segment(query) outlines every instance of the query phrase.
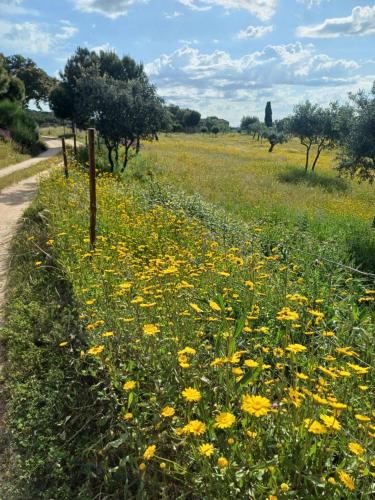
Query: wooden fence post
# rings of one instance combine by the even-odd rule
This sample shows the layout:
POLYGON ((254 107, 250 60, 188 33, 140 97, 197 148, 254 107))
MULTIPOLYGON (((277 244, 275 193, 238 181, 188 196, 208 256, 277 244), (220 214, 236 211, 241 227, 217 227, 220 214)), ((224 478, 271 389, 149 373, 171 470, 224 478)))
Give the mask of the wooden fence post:
POLYGON ((90 188, 90 240, 91 248, 94 250, 96 241, 96 183, 95 160, 95 128, 89 128, 88 131, 89 153, 89 166, 90 188))
POLYGON ((77 146, 76 131, 77 129, 75 124, 74 123, 73 134, 73 146, 74 156, 77 157, 77 146))
POLYGON ((65 139, 63 136, 62 141, 62 149, 64 166, 64 170, 65 178, 67 179, 69 175, 68 172, 68 165, 66 149, 65 139))

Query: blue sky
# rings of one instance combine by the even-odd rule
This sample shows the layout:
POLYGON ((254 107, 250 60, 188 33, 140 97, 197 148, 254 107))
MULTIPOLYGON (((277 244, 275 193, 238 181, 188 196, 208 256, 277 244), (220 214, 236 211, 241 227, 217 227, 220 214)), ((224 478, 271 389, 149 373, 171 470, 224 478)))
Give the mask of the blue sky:
POLYGON ((290 112, 295 104, 304 99, 324 104, 336 99, 345 100, 348 92, 361 88, 370 89, 375 78, 375 3, 370 1, 332 0, 0 0, 0 50, 6 54, 20 53, 33 59, 51 75, 56 75, 79 44, 95 50, 104 49, 115 50, 119 55, 128 54, 138 61, 143 62, 152 82, 156 84, 161 95, 169 102, 199 110, 203 116, 218 115, 237 125, 244 114, 256 114, 263 116, 266 101, 271 100, 275 117, 282 117, 290 112))

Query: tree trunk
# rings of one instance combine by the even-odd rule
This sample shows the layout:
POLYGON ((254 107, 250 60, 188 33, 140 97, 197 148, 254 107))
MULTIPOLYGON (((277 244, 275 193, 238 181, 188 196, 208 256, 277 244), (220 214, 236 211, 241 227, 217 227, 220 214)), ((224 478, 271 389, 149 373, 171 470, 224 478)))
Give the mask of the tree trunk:
POLYGON ((113 147, 108 140, 105 139, 104 141, 108 151, 108 158, 111 168, 111 173, 115 172, 114 171, 114 164, 112 156, 113 147))
POLYGON ((319 158, 322 150, 318 148, 318 150, 315 158, 313 162, 312 169, 311 169, 314 173, 316 165, 319 158))
POLYGON ((268 151, 270 153, 273 151, 275 144, 276 143, 270 143, 270 147, 268 151))
POLYGON ((321 142, 318 147, 316 156, 315 157, 312 167, 312 171, 315 171, 315 168, 318 160, 320 156, 321 152, 323 149, 323 145, 321 142))
POLYGON ((132 140, 128 142, 129 141, 125 140, 125 154, 122 171, 123 173, 127 165, 128 161, 128 155, 130 148, 132 145, 134 141, 133 138, 132 140))
POLYGON ((310 150, 311 146, 308 146, 306 149, 306 156, 305 169, 305 173, 307 172, 309 164, 309 158, 310 150))
POLYGON ((137 137, 136 142, 136 154, 138 154, 140 150, 140 137, 137 137))

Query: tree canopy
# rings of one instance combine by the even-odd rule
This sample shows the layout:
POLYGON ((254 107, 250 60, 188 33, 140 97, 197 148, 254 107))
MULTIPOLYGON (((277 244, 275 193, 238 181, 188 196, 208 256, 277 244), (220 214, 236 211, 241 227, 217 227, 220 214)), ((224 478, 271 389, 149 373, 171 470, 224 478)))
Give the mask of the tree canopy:
POLYGON ((23 57, 24 56, 18 54, 10 56, 4 58, 4 64, 5 68, 11 76, 20 80, 24 86, 24 93, 23 100, 26 106, 33 100, 40 110, 40 103, 48 101, 50 91, 55 83, 55 79, 49 77, 45 71, 38 67, 32 59, 23 57))
POLYGON ((338 167, 339 171, 369 182, 373 182, 375 178, 375 81, 371 91, 372 92, 368 93, 361 91, 355 94, 349 95, 354 106, 353 110, 347 109, 342 109, 339 123, 341 132, 340 136, 341 140, 342 151, 339 155, 339 163, 338 167))

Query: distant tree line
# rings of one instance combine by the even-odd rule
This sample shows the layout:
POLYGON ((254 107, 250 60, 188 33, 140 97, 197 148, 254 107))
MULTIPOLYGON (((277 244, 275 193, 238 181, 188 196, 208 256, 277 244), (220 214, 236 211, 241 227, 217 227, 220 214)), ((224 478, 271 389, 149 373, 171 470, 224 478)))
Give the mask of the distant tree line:
POLYGON ((220 132, 227 132, 231 131, 229 122, 215 116, 210 116, 206 118, 202 118, 200 113, 197 111, 185 108, 181 108, 176 105, 168 105, 167 109, 169 116, 170 131, 175 132, 195 133, 196 132, 209 133, 216 134, 220 132))

